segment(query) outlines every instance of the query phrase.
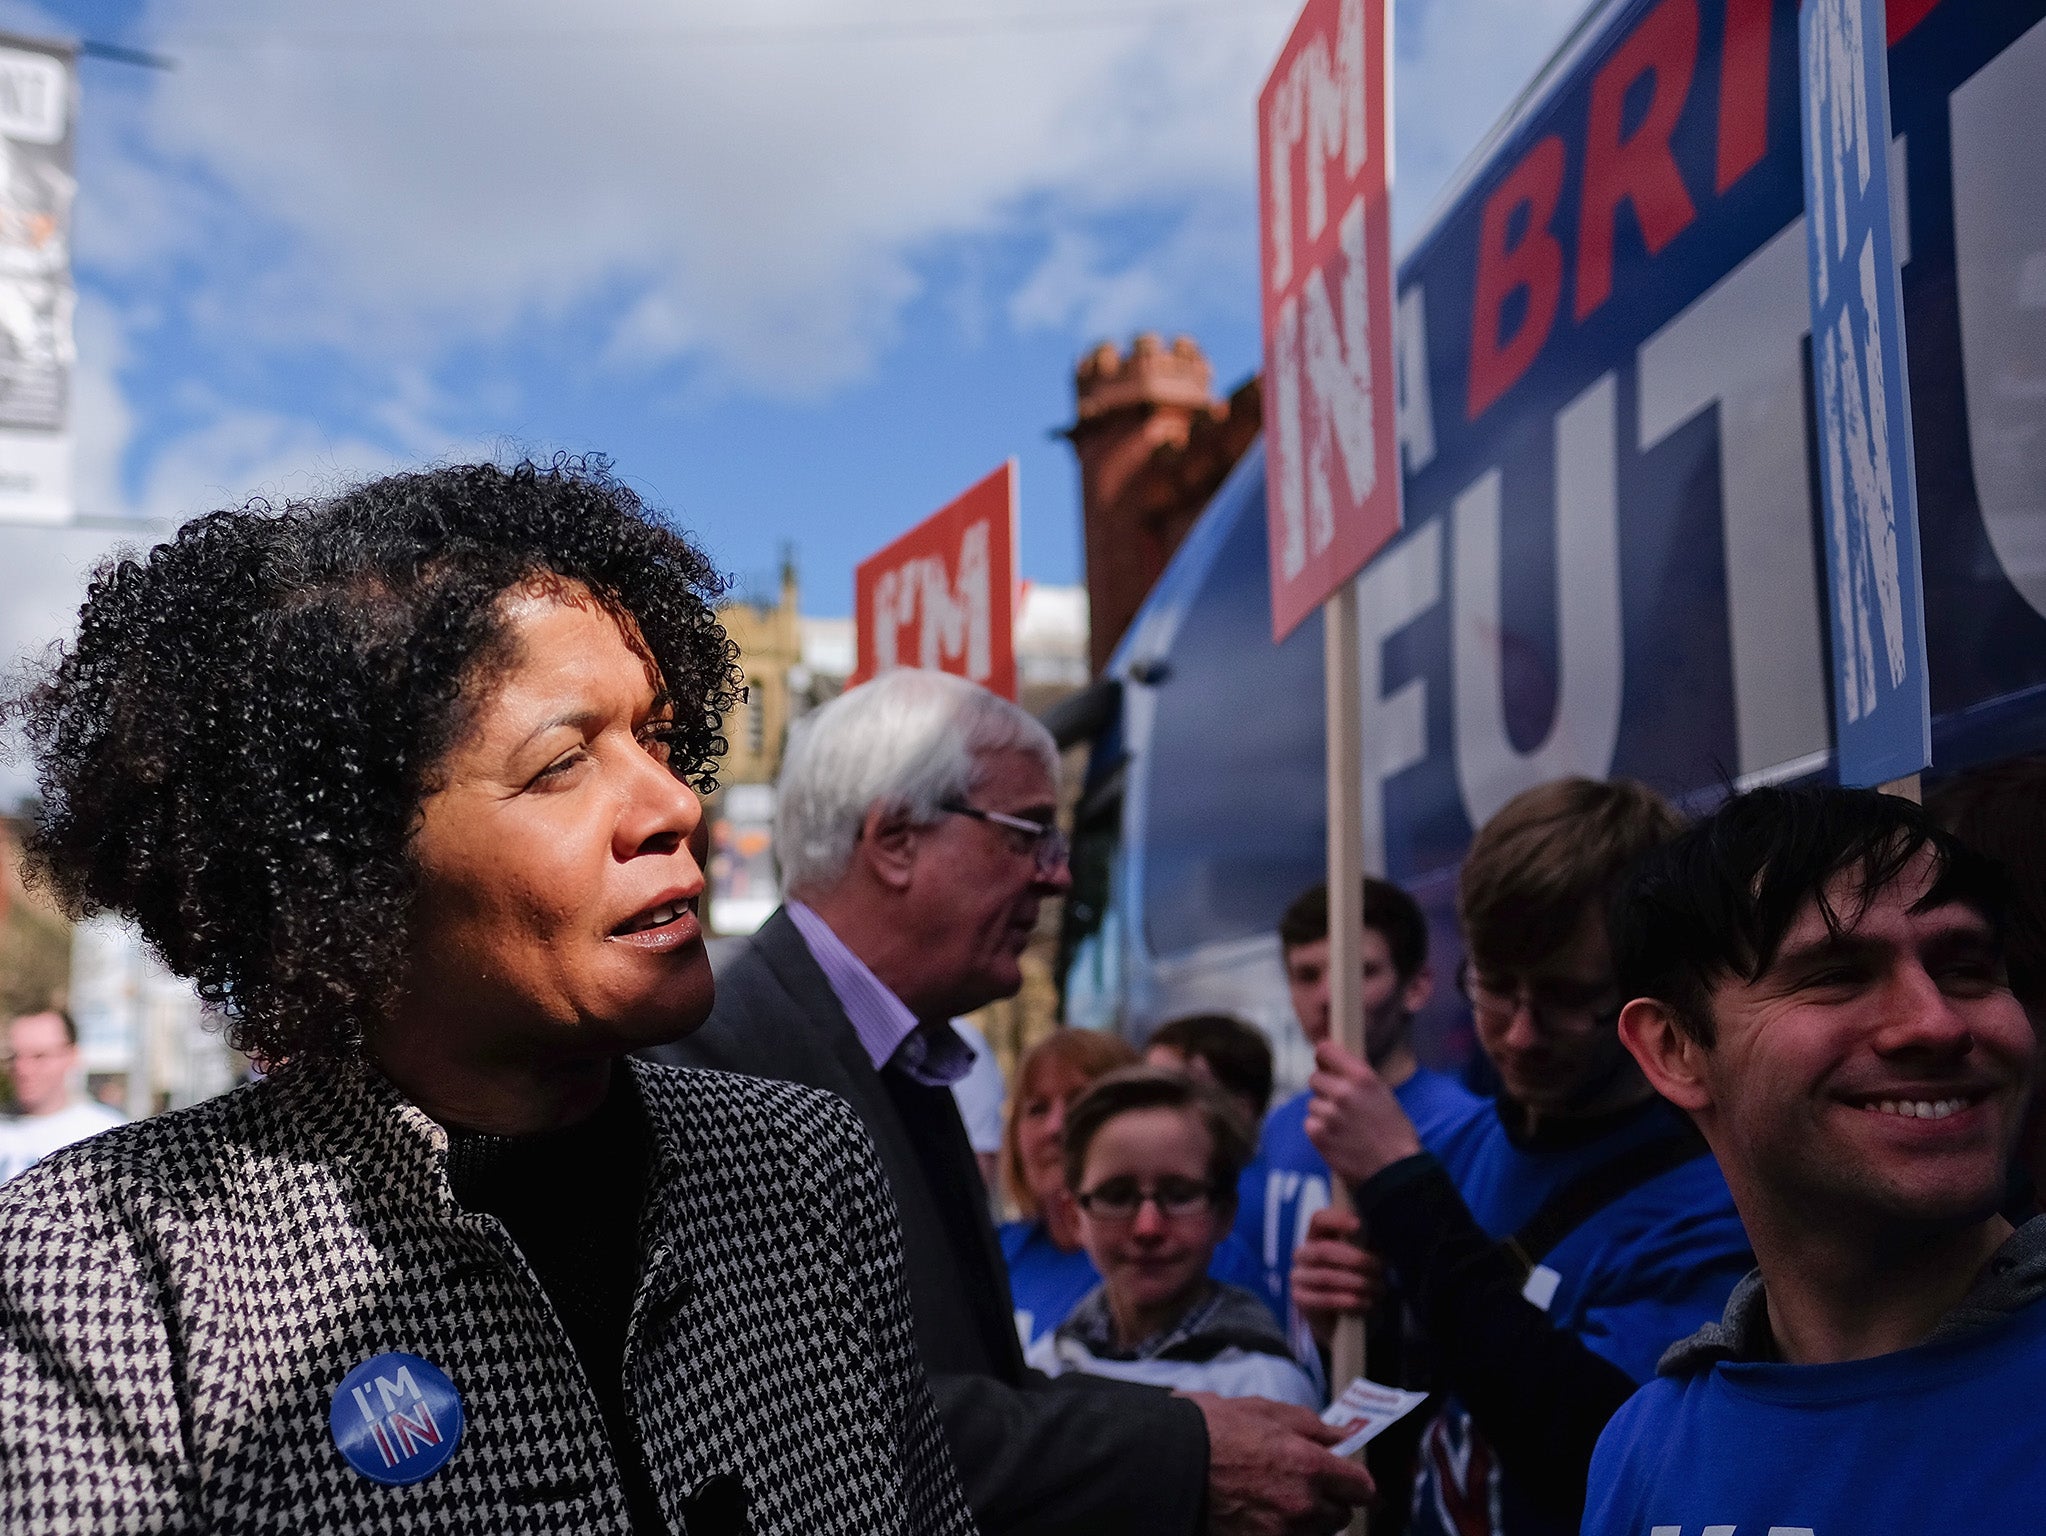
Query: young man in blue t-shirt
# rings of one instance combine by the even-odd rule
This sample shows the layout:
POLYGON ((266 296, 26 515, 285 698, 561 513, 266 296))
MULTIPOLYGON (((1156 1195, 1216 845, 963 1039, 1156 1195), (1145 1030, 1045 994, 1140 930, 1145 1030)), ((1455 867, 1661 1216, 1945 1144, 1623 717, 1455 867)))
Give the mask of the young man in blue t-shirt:
POLYGON ((1719 1159, 1752 1238, 1759 1270, 1736 1291, 1723 1317, 1666 1354, 1659 1375, 1616 1415, 1596 1450, 1585 1536, 2038 1530, 2046 1503, 2046 1420, 2036 1401, 2046 1362, 2046 1217, 2015 1231, 1997 1211, 2026 1104, 2036 1036, 2007 982, 2000 929, 2001 881, 1984 860, 1935 830, 1916 804, 1863 789, 1763 789, 1737 798, 1639 871, 1615 924, 1624 1042, 1658 1090, 1690 1113, 1719 1159))
MULTIPOLYGON (((1367 877, 1363 895, 1362 986, 1367 1054, 1428 1145, 1480 1110, 1485 1103, 1451 1077, 1420 1066, 1410 1043, 1412 1020, 1431 995, 1433 983, 1427 962, 1427 928, 1419 907, 1407 893, 1389 882, 1367 877)), ((1236 1237, 1262 1262, 1266 1297, 1295 1334, 1297 1347, 1309 1347, 1291 1307, 1290 1275, 1296 1251, 1308 1240, 1314 1219, 1330 1202, 1329 1166, 1304 1134, 1309 1094, 1304 1090, 1273 1109, 1265 1120, 1256 1155, 1240 1179, 1236 1237)), ((1318 884, 1295 899, 1280 919, 1279 931, 1290 999, 1304 1036, 1317 1046, 1332 1030, 1327 887, 1318 884)))
MULTIPOLYGON (((1678 817, 1640 783, 1566 778, 1515 795, 1476 834, 1459 874, 1458 908, 1470 959, 1463 978, 1479 1041, 1503 1084, 1497 1101, 1429 1148, 1377 1071, 1330 1042, 1319 1049, 1305 1131, 1351 1187, 1364 1228, 1421 1328, 1440 1404, 1421 1434, 1409 1529, 1433 1536, 1560 1536, 1576 1530, 1596 1437, 1668 1345, 1717 1314, 1752 1258, 1724 1180, 1687 1121, 1654 1093, 1616 1036, 1618 1005, 1603 911, 1633 861, 1676 834, 1678 817)), ((1293 1280, 1299 1304, 1339 1292, 1344 1246, 1333 1242, 1304 1249, 1293 1280)))

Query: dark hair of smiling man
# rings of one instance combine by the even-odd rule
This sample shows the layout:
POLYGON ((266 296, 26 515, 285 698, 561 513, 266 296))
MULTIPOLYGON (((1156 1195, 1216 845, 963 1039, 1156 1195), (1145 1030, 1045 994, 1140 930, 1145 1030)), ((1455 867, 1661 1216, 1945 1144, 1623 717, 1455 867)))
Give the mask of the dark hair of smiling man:
POLYGON ((1677 1021, 1699 1044, 1714 1044, 1710 995, 1721 979, 1757 980, 1769 970, 1794 923, 1810 906, 1834 938, 1853 929, 1876 894, 1894 886, 1923 858, 1935 876, 1915 903, 1922 911, 1957 903, 1978 912, 2001 945, 2007 884, 1994 864, 1933 824, 1923 809, 1899 796, 1829 788, 1763 788, 1738 797, 1679 837, 1643 858, 1615 895, 1608 918, 1620 994, 1665 999, 1676 1011, 1677 1021))

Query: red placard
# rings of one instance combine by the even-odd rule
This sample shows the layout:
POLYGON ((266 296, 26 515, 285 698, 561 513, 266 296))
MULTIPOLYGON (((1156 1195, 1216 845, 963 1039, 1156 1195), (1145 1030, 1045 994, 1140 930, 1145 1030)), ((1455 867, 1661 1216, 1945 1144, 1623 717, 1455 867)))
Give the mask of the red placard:
POLYGON ((1389 0, 1309 0, 1259 97, 1259 136, 1267 503, 1274 639, 1282 639, 1393 537, 1400 524, 1396 437, 1390 210, 1389 0))
POLYGON ((1016 464, 1012 460, 855 568, 857 666, 849 684, 856 685, 894 666, 926 667, 960 675, 1012 700, 1018 692, 1013 633, 1016 610, 1017 524, 1016 464))

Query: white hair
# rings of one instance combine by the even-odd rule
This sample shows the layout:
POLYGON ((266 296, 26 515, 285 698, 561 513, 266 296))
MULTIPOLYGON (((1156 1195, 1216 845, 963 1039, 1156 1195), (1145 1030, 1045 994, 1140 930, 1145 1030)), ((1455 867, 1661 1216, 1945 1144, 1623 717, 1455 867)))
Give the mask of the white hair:
POLYGON ((897 669, 843 694, 794 724, 779 779, 776 815, 776 846, 787 892, 828 889, 844 876, 870 809, 905 813, 916 825, 936 821, 943 805, 965 799, 978 786, 984 755, 1013 749, 1036 757, 1055 782, 1058 768, 1057 747, 1048 729, 1020 707, 963 678, 931 670, 897 669))

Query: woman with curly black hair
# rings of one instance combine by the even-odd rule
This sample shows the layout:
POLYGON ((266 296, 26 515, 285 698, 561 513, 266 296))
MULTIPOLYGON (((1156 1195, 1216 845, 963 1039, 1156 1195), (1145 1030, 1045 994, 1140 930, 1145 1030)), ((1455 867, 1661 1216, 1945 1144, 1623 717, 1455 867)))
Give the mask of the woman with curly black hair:
POLYGON ((972 1528, 914 1351, 893 1207, 858 1122, 836 1099, 800 1087, 649 1066, 628 1055, 700 1024, 713 996, 695 911, 703 877, 687 845, 739 674, 710 604, 722 587, 699 550, 653 517, 601 459, 393 475, 320 502, 217 512, 95 578, 74 641, 14 704, 37 762, 45 815, 30 857, 72 912, 118 912, 227 1016, 230 1040, 271 1068, 265 1082, 76 1145, 0 1190, 0 1530, 82 1532, 319 1530, 962 1532, 972 1528))

